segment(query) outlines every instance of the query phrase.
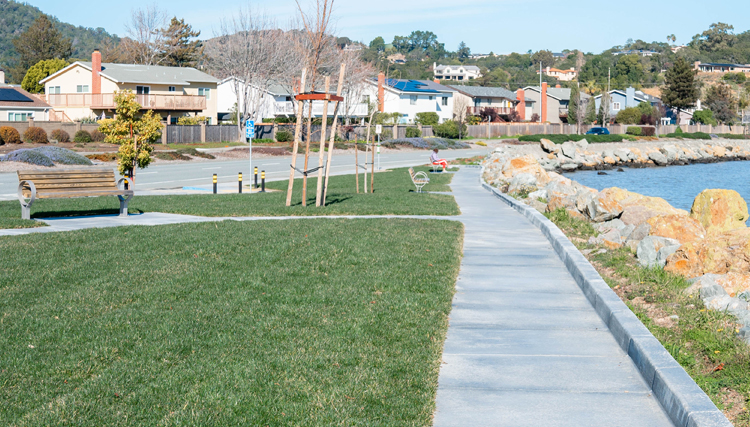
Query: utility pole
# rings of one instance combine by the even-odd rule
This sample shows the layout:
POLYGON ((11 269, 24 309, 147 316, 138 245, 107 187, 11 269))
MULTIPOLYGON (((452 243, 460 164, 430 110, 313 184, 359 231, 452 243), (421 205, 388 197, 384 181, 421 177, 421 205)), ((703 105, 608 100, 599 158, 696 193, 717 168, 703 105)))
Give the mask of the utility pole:
POLYGON ((540 100, 539 105, 539 122, 541 125, 542 110, 543 106, 542 91, 542 63, 540 60, 540 67, 539 76, 540 74, 539 87, 540 100))
MULTIPOLYGON (((578 99, 576 115, 576 124, 577 134, 580 135, 580 130, 581 114, 580 114, 582 102, 582 97, 580 91, 580 82, 577 81, 578 95, 578 99)), ((568 113, 568 118, 570 115, 570 110, 568 113)))

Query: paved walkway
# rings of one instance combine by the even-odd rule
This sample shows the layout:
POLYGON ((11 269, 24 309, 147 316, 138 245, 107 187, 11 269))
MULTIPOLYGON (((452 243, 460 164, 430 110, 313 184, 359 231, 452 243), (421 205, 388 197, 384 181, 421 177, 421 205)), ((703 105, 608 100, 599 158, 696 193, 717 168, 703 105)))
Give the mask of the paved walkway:
POLYGON ((671 422, 649 389, 629 357, 620 348, 542 233, 522 216, 479 186, 479 170, 466 168, 454 177, 452 188, 462 212, 461 219, 465 225, 464 255, 454 300, 440 374, 434 427, 459 426, 609 426, 672 426, 671 422))

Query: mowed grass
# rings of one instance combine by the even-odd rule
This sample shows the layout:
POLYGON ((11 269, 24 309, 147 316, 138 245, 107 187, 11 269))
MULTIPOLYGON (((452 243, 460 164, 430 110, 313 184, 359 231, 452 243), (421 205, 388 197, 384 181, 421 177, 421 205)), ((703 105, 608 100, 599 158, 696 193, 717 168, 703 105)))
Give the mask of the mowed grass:
POLYGON ((280 221, 200 223, 150 227, 128 227, 0 238, 0 425, 21 426, 189 425, 194 426, 431 426, 440 360, 461 252, 462 224, 453 221, 394 219, 301 219, 280 221))
MULTIPOLYGON (((262 194, 211 194, 160 196, 135 196, 129 204, 129 213, 158 212, 206 216, 297 216, 330 215, 456 215, 461 213, 453 197, 449 195, 416 193, 406 168, 375 174, 375 193, 364 194, 364 178, 360 174, 360 193, 356 194, 356 184, 354 175, 334 176, 330 177, 326 208, 315 208, 316 184, 317 178, 308 179, 307 207, 302 206, 302 180, 297 178, 291 206, 285 207, 288 180, 267 183, 267 189, 279 191, 262 194)), ((74 199, 39 199, 32 206, 32 218, 113 214, 119 213, 119 202, 116 197, 97 197, 74 199)), ((40 226, 37 221, 21 220, 20 204, 16 201, 0 202, 0 228, 15 228, 40 226)), ((450 191, 449 185, 453 173, 428 174, 431 181, 423 191, 450 191)), ((415 170, 428 170, 424 167, 415 170)))

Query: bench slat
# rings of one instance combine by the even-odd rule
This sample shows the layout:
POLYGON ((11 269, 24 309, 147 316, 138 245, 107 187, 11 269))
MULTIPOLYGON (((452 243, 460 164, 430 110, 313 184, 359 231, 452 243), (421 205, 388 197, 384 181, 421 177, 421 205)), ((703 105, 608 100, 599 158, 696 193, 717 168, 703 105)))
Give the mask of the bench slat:
POLYGON ((51 192, 37 193, 37 197, 40 199, 61 198, 74 198, 89 197, 106 196, 113 195, 111 196, 121 195, 126 196, 134 193, 129 190, 124 191, 120 190, 116 191, 112 190, 102 190, 100 191, 78 191, 56 192, 51 192))
POLYGON ((77 179, 98 178, 114 180, 115 176, 111 171, 110 173, 103 173, 81 174, 67 174, 65 175, 47 174, 19 175, 19 180, 28 180, 35 181, 33 180, 54 179, 77 179))
POLYGON ((17 171, 18 175, 35 174, 57 174, 61 175, 68 174, 78 174, 101 173, 114 173, 113 169, 105 168, 89 168, 85 169, 65 169, 53 170, 53 171, 45 169, 27 170, 21 170, 17 171))
POLYGON ((36 184, 38 183, 34 182, 37 192, 49 189, 60 188, 96 188, 107 187, 115 189, 117 188, 113 181, 105 182, 85 182, 81 183, 77 182, 61 183, 60 182, 54 183, 36 184))
POLYGON ((63 178, 56 178, 30 179, 26 181, 31 181, 37 186, 45 184, 58 183, 83 182, 105 182, 116 183, 112 177, 97 177, 75 178, 71 178, 65 177, 63 178))

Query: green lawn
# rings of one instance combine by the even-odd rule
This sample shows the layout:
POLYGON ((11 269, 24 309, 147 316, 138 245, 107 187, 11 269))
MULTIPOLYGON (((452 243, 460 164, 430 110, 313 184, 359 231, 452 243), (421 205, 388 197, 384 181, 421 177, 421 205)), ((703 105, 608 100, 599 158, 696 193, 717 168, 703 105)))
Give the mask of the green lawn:
MULTIPOLYGON (((281 190, 264 194, 210 194, 171 196, 136 196, 129 203, 129 213, 159 212, 208 216, 273 216, 296 215, 300 216, 321 215, 379 215, 386 214, 409 215, 458 215, 460 211, 453 197, 448 195, 426 194, 416 194, 407 169, 398 169, 393 171, 375 174, 375 194, 356 194, 355 177, 351 175, 331 176, 327 207, 315 208, 316 177, 308 180, 308 207, 301 207, 301 197, 302 179, 296 180, 292 206, 285 207, 287 180, 268 183, 266 188, 281 190)), ((32 207, 32 218, 85 215, 90 214, 118 214, 119 203, 116 197, 98 197, 96 198, 38 200, 32 207)), ((0 228, 15 228, 40 225, 35 221, 24 221, 20 219, 21 211, 18 201, 0 202, 0 228)), ((450 191, 449 184, 453 174, 429 174, 431 181, 423 191, 450 191)), ((364 191, 364 180, 360 175, 360 191, 364 191)), ((416 170, 428 170, 424 167, 416 170)))
POLYGON ((0 261, 0 425, 32 426, 177 425, 431 426, 440 360, 461 252, 462 224, 451 221, 394 219, 349 220, 301 219, 288 221, 226 222, 91 230, 0 238, 0 261))

